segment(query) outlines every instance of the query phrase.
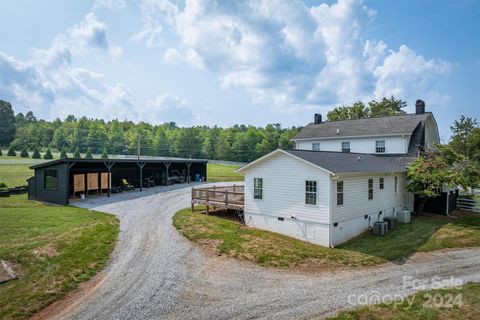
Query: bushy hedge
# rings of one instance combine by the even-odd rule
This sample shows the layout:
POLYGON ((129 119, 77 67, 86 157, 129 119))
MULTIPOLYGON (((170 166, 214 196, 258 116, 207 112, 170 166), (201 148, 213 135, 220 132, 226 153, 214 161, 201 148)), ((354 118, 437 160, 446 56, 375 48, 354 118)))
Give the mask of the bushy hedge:
POLYGON ((92 149, 88 148, 85 156, 85 159, 93 159, 93 154, 92 156, 91 150, 92 149))
POLYGON ((101 159, 108 159, 108 156, 107 149, 104 147, 102 152, 101 159))
POLYGON ((48 148, 44 156, 44 159, 53 159, 53 156, 51 152, 50 148, 48 148))
POLYGON ((34 151, 32 155, 32 159, 40 159, 41 157, 38 147, 35 147, 34 151))
POLYGON ((80 152, 78 147, 77 147, 74 152, 73 157, 73 158, 78 159, 82 158, 81 157, 80 152))
POLYGON ((28 158, 29 156, 29 154, 26 148, 24 148, 21 150, 20 157, 24 158, 28 158))
POLYGON ((66 148, 62 149, 60 156, 60 159, 66 159, 68 158, 67 153, 65 149, 66 148))
POLYGON ((7 156, 16 156, 16 153, 14 149, 12 148, 14 147, 10 147, 8 151, 7 156))

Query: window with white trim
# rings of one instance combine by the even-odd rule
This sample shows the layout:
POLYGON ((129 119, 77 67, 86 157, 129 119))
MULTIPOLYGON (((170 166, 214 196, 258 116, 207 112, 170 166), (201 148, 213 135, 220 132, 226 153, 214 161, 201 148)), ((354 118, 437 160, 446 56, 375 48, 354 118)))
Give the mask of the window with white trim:
POLYGON ((368 200, 372 200, 373 198, 373 179, 368 179, 368 200))
POLYGON ((261 178, 254 178, 254 199, 263 199, 263 179, 261 178))
POLYGON ((320 151, 320 143, 312 143, 312 151, 320 151))
POLYGON ((382 189, 380 190, 384 189, 384 178, 382 177, 383 178, 379 178, 379 189, 382 189))
POLYGON ((317 181, 305 181, 305 204, 312 205, 316 205, 317 203, 317 181))
POLYGON ((385 147, 385 140, 378 140, 374 143, 376 143, 376 153, 385 153, 386 148, 385 147))
POLYGON ((398 177, 395 176, 394 179, 394 191, 396 195, 398 192, 398 177))
POLYGON ((343 142, 341 143, 342 151, 343 152, 349 153, 350 151, 350 143, 348 140, 347 142, 343 142))
POLYGON ((337 181, 337 205, 343 205, 343 197, 344 193, 343 188, 344 184, 343 181, 337 181))

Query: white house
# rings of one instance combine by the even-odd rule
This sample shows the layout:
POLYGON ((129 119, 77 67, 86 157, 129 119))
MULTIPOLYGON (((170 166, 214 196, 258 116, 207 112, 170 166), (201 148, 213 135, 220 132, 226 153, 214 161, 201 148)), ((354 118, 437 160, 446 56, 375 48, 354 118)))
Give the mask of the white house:
POLYGON ((295 143, 295 149, 321 151, 355 152, 385 155, 404 155, 408 154, 415 155, 419 146, 429 149, 434 149, 436 144, 440 142, 437 124, 432 113, 425 111, 425 103, 421 100, 416 101, 416 113, 393 116, 340 121, 322 122, 322 115, 316 114, 314 118, 314 122, 307 125, 292 139, 295 143))
POLYGON ((320 152, 301 150, 283 150, 279 149, 239 169, 245 176, 245 200, 244 209, 245 221, 247 225, 280 233, 325 246, 336 246, 367 230, 375 222, 387 216, 394 216, 396 211, 405 207, 405 168, 390 159, 367 154, 332 152, 320 152))
POLYGON ((413 211, 415 197, 405 191, 406 179, 406 165, 417 156, 419 148, 434 149, 439 142, 438 128, 432 113, 425 111, 425 103, 421 100, 417 100, 415 114, 411 114, 343 121, 322 122, 321 115, 316 114, 313 123, 308 124, 292 139, 295 143, 295 150, 277 150, 239 169, 245 176, 245 203, 244 208, 245 220, 248 225, 284 234, 326 246, 336 246, 367 230, 373 223, 406 207, 413 211))

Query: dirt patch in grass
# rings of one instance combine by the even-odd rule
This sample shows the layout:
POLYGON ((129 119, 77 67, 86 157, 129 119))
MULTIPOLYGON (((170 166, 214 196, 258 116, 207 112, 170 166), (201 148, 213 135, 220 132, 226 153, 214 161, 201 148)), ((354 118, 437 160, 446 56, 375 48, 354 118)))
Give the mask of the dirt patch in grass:
POLYGON ((19 265, 15 265, 7 261, 3 260, 0 259, 0 284, 20 278, 20 267, 19 265))

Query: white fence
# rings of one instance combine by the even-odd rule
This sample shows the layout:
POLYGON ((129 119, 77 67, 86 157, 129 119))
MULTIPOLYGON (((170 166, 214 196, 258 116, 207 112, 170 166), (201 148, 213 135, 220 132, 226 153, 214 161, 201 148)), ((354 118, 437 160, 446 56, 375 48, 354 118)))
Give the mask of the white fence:
POLYGON ((457 200, 457 207, 458 209, 472 211, 480 213, 480 201, 477 199, 473 199, 458 197, 457 200))

